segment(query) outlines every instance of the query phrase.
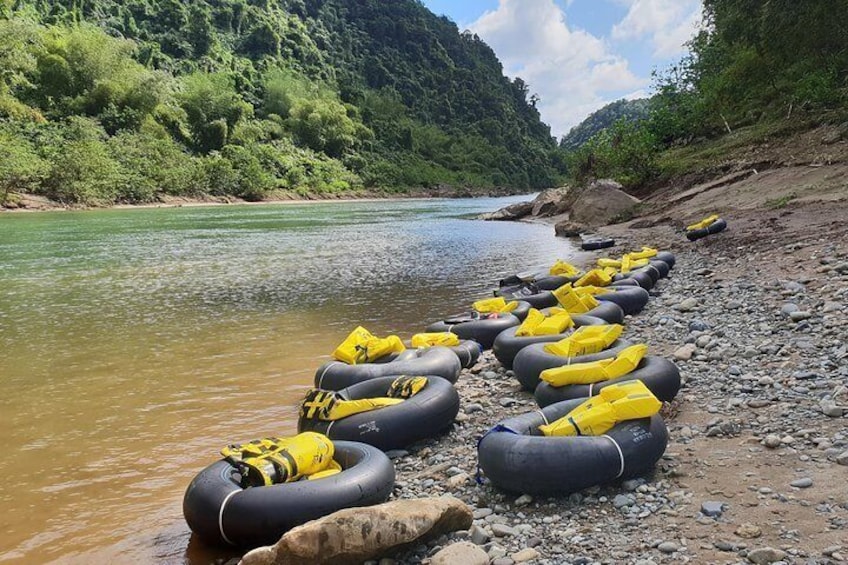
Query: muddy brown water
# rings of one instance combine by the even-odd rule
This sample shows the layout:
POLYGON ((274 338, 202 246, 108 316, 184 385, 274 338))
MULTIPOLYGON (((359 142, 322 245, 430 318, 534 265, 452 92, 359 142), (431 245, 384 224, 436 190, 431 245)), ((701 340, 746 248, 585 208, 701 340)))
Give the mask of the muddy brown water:
POLYGON ((191 535, 182 517, 181 498, 193 475, 216 458, 225 444, 296 431, 296 406, 318 366, 354 326, 361 324, 378 334, 397 333, 406 339, 429 322, 463 310, 473 300, 487 295, 499 277, 575 255, 569 242, 555 238, 549 225, 470 221, 469 217, 522 199, 513 198, 169 208, 2 215, 0 219, 0 439, 4 455, 0 460, 0 563, 208 563, 236 554, 207 547, 191 535))

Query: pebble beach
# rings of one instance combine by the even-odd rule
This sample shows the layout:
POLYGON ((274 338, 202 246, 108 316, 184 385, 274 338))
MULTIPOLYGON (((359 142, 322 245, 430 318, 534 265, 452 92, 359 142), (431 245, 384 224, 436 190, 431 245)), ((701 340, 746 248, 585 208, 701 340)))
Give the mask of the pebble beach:
POLYGON ((843 243, 823 233, 788 243, 777 238, 752 244, 734 236, 732 225, 728 232, 688 246, 669 226, 617 233, 619 247, 598 252, 597 257, 618 255, 646 244, 676 253, 677 263, 670 276, 656 284, 644 312, 626 318, 624 338, 650 345, 650 353, 672 359, 679 366, 684 384, 677 398, 662 409, 670 435, 668 449, 651 476, 591 488, 564 497, 536 497, 500 491, 477 475, 477 440, 501 419, 538 409, 532 395, 523 391, 510 371, 504 370, 488 351, 456 383, 462 406, 452 430, 437 438, 389 453, 398 470, 394 498, 453 495, 473 508, 474 526, 370 564, 442 563, 448 547, 463 542, 452 552, 469 564, 483 555, 494 565, 574 563, 840 563, 848 559, 848 345, 845 310, 848 293, 848 254, 843 243))

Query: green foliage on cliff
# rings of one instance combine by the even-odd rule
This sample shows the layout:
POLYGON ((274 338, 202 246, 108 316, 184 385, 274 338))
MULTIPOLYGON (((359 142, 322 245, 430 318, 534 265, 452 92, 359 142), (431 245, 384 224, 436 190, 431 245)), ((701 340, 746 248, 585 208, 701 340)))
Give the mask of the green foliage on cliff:
POLYGON ((690 54, 656 78, 656 93, 650 101, 647 117, 636 124, 621 122, 614 127, 598 134, 570 154, 570 173, 577 177, 612 176, 636 186, 679 170, 677 166, 661 154, 672 149, 729 134, 743 128, 788 133, 797 129, 786 125, 796 121, 809 127, 831 120, 845 121, 848 105, 848 0, 806 0, 802 2, 783 0, 704 0, 704 27, 689 44, 690 54))
POLYGON ((195 0, 187 3, 174 0, 5 0, 0 8, 0 147, 14 147, 14 156, 0 168, 0 197, 11 191, 32 191, 70 203, 100 204, 152 201, 159 195, 230 195, 259 200, 280 189, 301 194, 326 194, 376 188, 398 191, 442 185, 534 189, 554 185, 562 171, 555 144, 520 79, 508 80, 492 50, 472 34, 461 34, 453 22, 435 16, 415 0, 195 0))

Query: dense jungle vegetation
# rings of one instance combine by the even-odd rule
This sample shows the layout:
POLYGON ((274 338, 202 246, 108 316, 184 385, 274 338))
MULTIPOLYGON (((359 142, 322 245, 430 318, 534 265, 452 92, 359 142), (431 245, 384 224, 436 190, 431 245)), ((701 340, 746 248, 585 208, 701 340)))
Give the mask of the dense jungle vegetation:
POLYGON ((564 171, 562 157, 522 79, 507 79, 493 51, 474 34, 460 32, 449 19, 437 17, 415 0, 108 0, 0 0, 0 203, 20 192, 39 194, 64 203, 99 205, 152 202, 162 195, 230 195, 256 201, 280 192, 321 196, 367 189, 403 190, 438 186, 534 189, 555 185, 564 171))
MULTIPOLYGON (((655 75, 655 94, 650 100, 646 116, 627 115, 594 135, 570 154, 567 161, 571 174, 576 180, 611 176, 632 187, 638 187, 683 171, 687 166, 680 148, 707 144, 718 137, 745 132, 753 141, 765 139, 770 135, 786 135, 824 123, 847 121, 848 112, 848 0, 806 0, 802 2, 786 0, 704 0, 704 27, 689 44, 690 54, 668 70, 655 75)), ((609 112, 598 111, 602 118, 609 112)))

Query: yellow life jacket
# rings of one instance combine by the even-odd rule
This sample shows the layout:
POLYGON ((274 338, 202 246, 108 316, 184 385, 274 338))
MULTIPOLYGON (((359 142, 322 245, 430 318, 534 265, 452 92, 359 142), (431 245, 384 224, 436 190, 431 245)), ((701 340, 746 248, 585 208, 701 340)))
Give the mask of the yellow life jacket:
POLYGON ((429 333, 419 333, 412 336, 411 341, 411 346, 417 348, 426 348, 436 346, 443 346, 450 347, 458 345, 460 341, 459 336, 450 332, 433 332, 429 333))
POLYGON ((690 225, 686 227, 686 231, 692 231, 706 228, 713 223, 719 219, 719 215, 712 215, 696 223, 690 225))
POLYGON ((640 380, 607 386, 597 396, 587 400, 561 418, 547 425, 539 426, 540 431, 547 436, 594 436, 603 435, 617 424, 624 421, 649 417, 661 410, 662 404, 640 380))
POLYGON ((517 329, 515 335, 520 337, 525 336, 535 336, 560 334, 575 324, 567 311, 560 309, 552 310, 550 315, 546 316, 541 312, 535 308, 531 308, 523 323, 517 329))
POLYGON ((388 392, 388 397, 395 399, 406 399, 410 398, 422 390, 428 383, 427 377, 421 376, 400 376, 395 379, 391 385, 388 392))
POLYGON ((619 260, 608 258, 599 258, 596 262, 597 266, 601 268, 613 268, 618 269, 621 265, 621 261, 619 260))
POLYGON ((549 273, 551 275, 555 275, 569 277, 573 277, 579 275, 581 271, 573 265, 567 262, 561 260, 557 260, 554 265, 550 268, 549 273))
POLYGON ((654 248, 643 246, 641 251, 631 252, 627 254, 630 258, 634 260, 647 259, 654 257, 658 254, 658 250, 654 248))
POLYGON ((572 289, 580 296, 595 296, 603 294, 607 294, 614 291, 609 288, 592 286, 583 286, 572 289))
POLYGON ((582 314, 598 306, 599 302, 594 297, 592 293, 580 292, 571 285, 571 283, 567 283, 553 291, 553 294, 561 306, 567 311, 573 314, 582 314))
POLYGON ((385 338, 379 338, 375 336, 362 326, 358 326, 336 349, 333 353, 333 357, 337 360, 352 365, 370 362, 392 353, 399 353, 404 351, 405 347, 399 336, 391 335, 385 338))
POLYGON ((325 478, 340 473, 342 469, 341 465, 334 460, 332 460, 328 468, 324 470, 305 476, 306 480, 315 480, 325 478))
POLYGON ((296 481, 306 476, 322 472, 332 468, 334 449, 333 442, 322 434, 314 432, 305 432, 289 438, 274 437, 255 440, 242 445, 233 444, 221 450, 222 456, 241 471, 248 486, 263 486, 296 481))
POLYGON ((487 299, 480 300, 473 303, 472 308, 476 311, 483 314, 496 313, 509 313, 518 307, 518 302, 514 301, 506 302, 503 297, 496 297, 487 299))
POLYGON ((569 336, 557 342, 548 344, 543 348, 549 353, 560 356, 571 357, 599 352, 610 346, 621 334, 624 326, 617 324, 610 325, 588 326, 579 327, 569 336))
POLYGON ((299 414, 302 418, 326 421, 332 421, 342 419, 352 415, 377 409, 401 403, 403 399, 397 398, 381 397, 350 400, 344 399, 338 392, 319 389, 311 389, 306 395, 300 406, 299 414))
POLYGON ((319 389, 310 389, 300 407, 299 414, 301 418, 313 420, 330 421, 339 420, 359 413, 366 412, 398 404, 413 396, 425 387, 428 381, 426 377, 420 376, 402 376, 395 379, 390 386, 386 397, 379 397, 349 400, 342 397, 338 392, 319 389))
POLYGON ((573 287, 587 286, 591 285, 604 287, 609 285, 612 281, 612 275, 615 272, 613 268, 612 274, 608 271, 609 267, 603 270, 599 269, 590 270, 574 283, 573 287))
POLYGON ((633 261, 626 255, 621 258, 621 264, 619 268, 620 273, 625 274, 629 273, 633 267, 633 261))
POLYGON ((592 384, 606 381, 623 376, 635 370, 648 350, 647 345, 639 344, 624 349, 617 357, 593 362, 572 364, 544 370, 540 375, 540 379, 556 387, 579 384, 592 384))

